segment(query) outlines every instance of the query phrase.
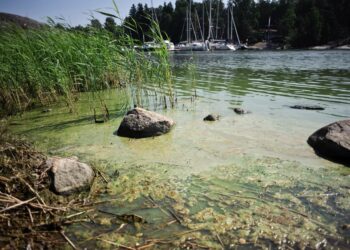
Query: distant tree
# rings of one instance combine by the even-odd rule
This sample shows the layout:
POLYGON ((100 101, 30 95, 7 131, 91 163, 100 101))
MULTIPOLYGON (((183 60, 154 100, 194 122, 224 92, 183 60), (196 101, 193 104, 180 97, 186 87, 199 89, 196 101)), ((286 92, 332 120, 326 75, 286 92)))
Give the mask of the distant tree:
POLYGON ((318 44, 319 40, 320 42, 322 24, 320 14, 318 9, 315 5, 313 0, 306 0, 302 1, 299 1, 296 6, 296 13, 297 17, 296 24, 296 33, 294 38, 292 42, 294 46, 299 47, 306 47, 318 44))
POLYGON ((247 40, 245 39, 251 38, 251 33, 252 35, 254 28, 255 30, 258 26, 258 22, 257 17, 254 0, 233 0, 234 10, 234 15, 236 22, 238 31, 242 41, 247 40))
POLYGON ((151 9, 149 8, 147 4, 145 4, 143 8, 144 14, 149 15, 153 14, 151 13, 151 9))
POLYGON ((142 3, 139 3, 137 6, 136 16, 139 16, 144 14, 144 9, 142 3))
POLYGON ((97 29, 102 29, 102 25, 98 19, 91 19, 90 23, 90 27, 97 29))
POLYGON ((135 5, 133 3, 129 12, 129 17, 134 18, 136 16, 137 10, 135 5))
POLYGON ((174 31, 174 35, 172 38, 173 41, 177 43, 181 41, 186 39, 186 34, 185 30, 186 24, 186 12, 188 4, 188 0, 177 0, 175 4, 175 9, 173 18, 174 22, 172 25, 174 31))
POLYGON ((279 6, 278 6, 277 10, 280 15, 279 19, 277 23, 277 29, 282 37, 283 37, 285 42, 289 45, 294 38, 296 33, 295 26, 296 21, 295 6, 295 1, 293 0, 280 0, 279 6))
POLYGON ((175 34, 173 30, 173 26, 174 20, 173 21, 174 15, 174 9, 172 4, 171 2, 167 4, 165 2, 162 8, 160 5, 159 9, 158 7, 155 12, 157 16, 161 30, 168 36, 172 38, 175 34))
POLYGON ((72 27, 71 30, 83 32, 86 32, 87 30, 87 28, 82 26, 83 25, 77 25, 79 26, 72 27))
POLYGON ((114 34, 116 33, 117 27, 115 20, 111 17, 107 17, 104 24, 104 28, 108 31, 114 34))
POLYGON ((134 20, 137 24, 136 31, 131 33, 133 37, 141 41, 150 39, 146 37, 150 27, 150 18, 156 18, 159 22, 160 27, 163 33, 167 34, 175 43, 186 39, 186 22, 188 6, 190 3, 192 7, 191 13, 193 29, 197 33, 197 38, 201 38, 199 31, 201 28, 207 38, 209 27, 209 2, 211 1, 212 5, 212 21, 213 33, 212 38, 228 38, 227 33, 227 21, 232 9, 238 32, 242 42, 249 38, 249 41, 259 41, 264 38, 261 31, 266 30, 269 18, 271 17, 271 26, 275 31, 275 41, 289 43, 296 47, 301 48, 340 39, 345 39, 350 36, 350 0, 239 0, 228 0, 226 7, 223 0, 203 0, 202 2, 190 0, 176 0, 175 7, 169 2, 155 8, 149 8, 147 4, 132 5, 126 21, 134 20))
POLYGON ((65 25, 61 23, 56 23, 54 27, 58 29, 62 29, 62 30, 66 29, 65 25))

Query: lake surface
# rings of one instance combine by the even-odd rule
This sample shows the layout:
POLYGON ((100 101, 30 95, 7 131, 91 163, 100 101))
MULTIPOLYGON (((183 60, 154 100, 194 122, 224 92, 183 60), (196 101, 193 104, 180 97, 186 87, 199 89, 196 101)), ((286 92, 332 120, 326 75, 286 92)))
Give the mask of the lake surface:
POLYGON ((350 223, 350 168, 317 157, 306 141, 309 135, 319 128, 336 121, 350 118, 350 53, 346 51, 279 51, 267 52, 244 51, 240 52, 176 53, 171 55, 174 72, 174 91, 176 98, 175 108, 164 109, 160 101, 160 95, 150 88, 142 92, 141 103, 145 108, 156 111, 176 120, 176 126, 170 133, 160 137, 134 140, 113 136, 126 110, 134 105, 136 99, 133 89, 113 90, 100 93, 109 107, 112 119, 106 124, 94 124, 92 117, 92 107, 97 105, 89 94, 82 94, 75 114, 70 114, 64 105, 55 105, 50 113, 35 110, 13 120, 12 127, 15 132, 24 135, 34 142, 39 149, 50 154, 67 156, 76 155, 82 160, 101 166, 110 180, 105 192, 95 191, 94 196, 102 203, 91 212, 96 222, 72 226, 69 235, 79 246, 112 248, 120 244, 131 247, 150 244, 150 248, 161 249, 194 247, 216 249, 283 248, 315 248, 324 244, 342 249, 349 248, 350 231, 343 226, 350 223), (131 223, 120 229, 122 222, 101 211, 117 214, 137 214, 147 220, 147 224, 131 223), (290 105, 319 105, 326 109, 321 111, 298 110, 290 109, 290 105), (204 122, 203 118, 210 113, 216 113, 221 116, 218 122, 204 122), (232 111, 234 107, 241 107, 253 113, 239 116, 232 111), (120 176, 114 175, 117 169, 120 176))

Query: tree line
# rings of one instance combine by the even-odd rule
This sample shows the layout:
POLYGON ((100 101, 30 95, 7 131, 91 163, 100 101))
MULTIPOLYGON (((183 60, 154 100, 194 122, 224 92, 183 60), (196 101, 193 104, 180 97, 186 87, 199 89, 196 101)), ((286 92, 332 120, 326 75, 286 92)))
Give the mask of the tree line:
MULTIPOLYGON (((193 2, 193 0, 176 0, 175 6, 170 2, 154 8, 142 3, 132 6, 124 22, 128 24, 137 24, 134 29, 128 30, 133 38, 141 42, 148 41, 153 38, 147 36, 150 30, 152 20, 157 21, 163 34, 164 39, 169 39, 175 43, 186 40, 186 32, 190 26, 192 39, 221 39, 237 41, 237 37, 233 29, 235 25, 241 41, 252 44, 263 40, 297 48, 302 48, 345 39, 349 40, 350 34, 350 0, 261 0, 257 1, 251 0, 229 0, 225 3, 221 0, 211 0, 212 33, 208 34, 209 28, 210 0, 204 0, 200 2, 193 2), (188 26, 186 22, 190 15, 192 21, 188 26), (189 14, 189 4, 191 4, 191 13, 189 14), (234 17, 234 25, 232 19, 234 17)), ((91 20, 90 27, 103 28, 118 36, 118 30, 122 27, 117 25, 112 17, 107 17, 105 23, 101 24, 97 19, 91 20)), ((74 29, 82 29, 87 28, 79 26, 74 29)))

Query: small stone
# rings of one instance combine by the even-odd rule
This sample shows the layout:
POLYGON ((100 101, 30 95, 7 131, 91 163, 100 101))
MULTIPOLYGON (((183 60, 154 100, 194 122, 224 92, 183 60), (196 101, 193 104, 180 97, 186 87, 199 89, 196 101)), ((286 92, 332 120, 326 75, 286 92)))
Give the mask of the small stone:
POLYGON ((207 115, 203 120, 206 121, 215 121, 219 120, 220 116, 216 114, 211 114, 207 115))
POLYGON ((47 166, 51 167, 49 172, 52 181, 51 184, 54 192, 61 195, 66 195, 74 193, 89 188, 95 176, 94 172, 90 166, 84 163, 78 161, 77 157, 68 158, 52 157, 46 161, 47 166))
POLYGON ((41 112, 43 113, 47 113, 52 111, 52 109, 48 108, 50 109, 45 109, 41 112))
POLYGON ((246 244, 246 240, 244 238, 240 238, 239 241, 240 244, 246 244))
POLYGON ((320 106, 314 105, 292 105, 294 106, 290 106, 290 108, 294 109, 309 110, 324 110, 324 108, 320 106))
POLYGON ((328 243, 326 239, 323 239, 323 240, 319 242, 315 245, 315 249, 318 250, 325 249, 327 245, 327 243, 328 243))
POLYGON ((233 111, 237 114, 243 115, 244 114, 248 114, 252 112, 250 111, 248 111, 241 108, 233 108, 233 111))

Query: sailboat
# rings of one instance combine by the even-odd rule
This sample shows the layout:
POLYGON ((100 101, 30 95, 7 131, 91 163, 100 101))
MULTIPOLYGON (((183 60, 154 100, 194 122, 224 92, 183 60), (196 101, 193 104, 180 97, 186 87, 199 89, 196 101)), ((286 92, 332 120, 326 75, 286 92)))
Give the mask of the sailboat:
POLYGON ((210 49, 213 50, 226 50, 235 51, 236 49, 234 45, 229 43, 225 40, 212 40, 210 43, 210 49))
MULTIPOLYGON (((153 51, 162 49, 163 45, 162 42, 159 42, 152 41, 148 42, 144 42, 142 46, 135 46, 135 49, 139 49, 145 51, 153 51)), ((163 42, 168 51, 173 51, 175 50, 175 46, 174 43, 169 40, 163 40, 163 42)), ((154 8, 153 1, 154 0, 151 0, 152 19, 159 25, 159 23, 157 15, 154 8)))
POLYGON ((191 8, 192 4, 192 0, 189 0, 188 7, 186 13, 186 32, 187 40, 179 43, 176 48, 177 50, 184 51, 207 51, 208 49, 208 45, 209 44, 204 41, 198 41, 197 38, 195 31, 194 33, 195 39, 196 40, 192 41, 192 31, 194 31, 194 29, 192 19, 192 10, 191 8))
MULTIPOLYGON (((227 40, 219 39, 217 39, 218 28, 218 23, 219 9, 219 5, 217 8, 217 12, 216 19, 217 17, 216 24, 216 33, 215 37, 216 39, 212 39, 214 38, 212 22, 212 1, 210 0, 209 3, 209 26, 208 39, 210 42, 210 50, 229 50, 233 51, 236 50, 234 45, 229 43, 227 40)), ((229 21, 229 17, 228 15, 228 19, 229 21)), ((229 27, 228 30, 229 32, 229 27)))
MULTIPOLYGON (((230 10, 231 18, 231 26, 232 28, 232 23, 235 31, 235 32, 237 40, 238 43, 235 46, 236 49, 239 50, 243 50, 248 49, 247 45, 246 44, 242 44, 240 40, 239 35, 237 30, 236 25, 233 14, 233 6, 230 10)), ((231 39, 233 38, 232 35, 232 30, 231 33, 231 39)))
MULTIPOLYGON (((223 40, 213 39, 210 40, 210 49, 213 50, 229 50, 233 51, 238 50, 247 49, 246 45, 241 43, 237 29, 233 14, 233 6, 228 6, 228 10, 227 29, 227 40, 223 40), (229 41, 233 41, 233 29, 234 29, 237 41, 237 44, 233 44, 232 42, 227 42, 229 41)), ((210 16, 209 21, 210 25, 209 25, 211 28, 211 0, 210 3, 210 16)), ((213 36, 211 29, 209 35, 213 36)))

